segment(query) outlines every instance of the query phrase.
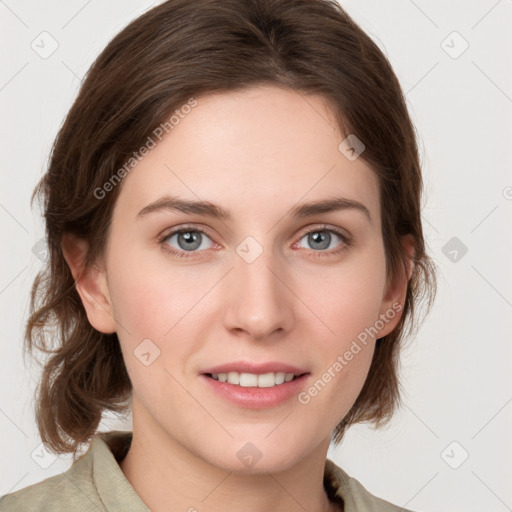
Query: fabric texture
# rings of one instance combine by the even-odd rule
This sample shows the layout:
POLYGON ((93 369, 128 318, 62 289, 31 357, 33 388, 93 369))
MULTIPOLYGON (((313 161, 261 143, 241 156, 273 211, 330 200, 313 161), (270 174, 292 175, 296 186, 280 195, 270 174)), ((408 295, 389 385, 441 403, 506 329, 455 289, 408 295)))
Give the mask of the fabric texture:
MULTIPOLYGON (((88 450, 77 459, 68 470, 0 498, 0 512, 151 512, 126 478, 118 463, 125 457, 131 443, 133 432, 114 430, 109 432, 99 433, 93 436, 88 450)), ((329 459, 325 459, 324 484, 329 500, 338 502, 343 512, 413 512, 376 497, 366 490, 360 482, 349 475, 329 459)))

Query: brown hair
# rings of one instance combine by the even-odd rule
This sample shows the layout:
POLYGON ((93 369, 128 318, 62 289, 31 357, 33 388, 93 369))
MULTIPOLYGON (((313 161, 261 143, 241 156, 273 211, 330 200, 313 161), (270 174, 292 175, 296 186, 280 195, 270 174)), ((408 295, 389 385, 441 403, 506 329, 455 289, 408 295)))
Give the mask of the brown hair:
POLYGON ((409 233, 415 241, 414 265, 400 322, 390 334, 378 340, 367 379, 356 402, 331 435, 336 444, 350 425, 361 422, 387 423, 400 401, 401 388, 398 376, 399 350, 407 326, 411 334, 417 323, 414 305, 427 296, 429 309, 436 290, 435 266, 426 253, 421 220, 422 177, 414 128, 410 119, 402 90, 388 60, 377 46, 334 0, 168 0, 140 16, 114 37, 92 65, 52 147, 48 170, 34 190, 32 202, 37 195, 43 204, 49 258, 44 269, 36 276, 31 292, 30 313, 25 332, 27 353, 35 346, 49 355, 45 362, 35 405, 38 429, 45 446, 58 453, 74 452, 95 434, 104 410, 125 413, 129 410, 132 385, 124 364, 117 334, 102 334, 90 325, 61 248, 62 233, 70 233, 86 240, 90 247, 84 264, 91 265, 101 256, 107 240, 113 207, 122 184, 114 187, 100 200, 94 192, 103 187, 169 116, 192 97, 235 90, 252 85, 272 84, 307 94, 321 95, 329 102, 342 134, 354 134, 367 146, 362 156, 379 176, 384 241, 388 282, 393 282, 405 271, 406 257, 400 237, 409 233))

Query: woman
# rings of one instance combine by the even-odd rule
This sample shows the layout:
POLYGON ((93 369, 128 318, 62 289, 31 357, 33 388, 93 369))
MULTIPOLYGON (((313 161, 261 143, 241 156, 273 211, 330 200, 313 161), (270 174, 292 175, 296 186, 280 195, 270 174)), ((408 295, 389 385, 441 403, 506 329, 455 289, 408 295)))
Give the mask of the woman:
POLYGON ((33 194, 43 199, 49 254, 48 267, 35 280, 26 335, 28 349, 53 350, 43 373, 36 406, 37 427, 46 446, 57 453, 74 453, 75 462, 67 472, 3 497, 0 510, 165 510, 384 511, 405 510, 375 496, 326 457, 330 442, 339 443, 348 427, 359 422, 386 423, 399 403, 398 357, 407 326, 413 327, 415 308, 424 293, 430 306, 435 290, 435 269, 425 250, 420 211, 422 181, 415 134, 398 81, 383 53, 335 2, 310 0, 167 1, 138 18, 113 39, 92 66, 56 140, 48 170, 33 194), (133 413, 133 431, 96 432, 104 410, 133 413), (88 452, 76 459, 78 448, 91 442, 88 452), (49 343, 50 325, 58 328, 49 343))

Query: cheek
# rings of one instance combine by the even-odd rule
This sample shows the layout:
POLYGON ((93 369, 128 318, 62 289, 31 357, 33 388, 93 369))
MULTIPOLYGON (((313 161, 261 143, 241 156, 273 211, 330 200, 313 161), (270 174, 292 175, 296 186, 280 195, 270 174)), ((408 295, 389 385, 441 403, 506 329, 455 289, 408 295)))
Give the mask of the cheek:
POLYGON ((334 351, 327 360, 326 364, 322 367, 309 384, 298 396, 300 419, 301 424, 308 425, 312 418, 318 418, 322 426, 312 425, 313 429, 323 428, 326 435, 331 432, 341 420, 345 417, 356 401, 367 378, 373 354, 374 343, 360 344, 359 348, 355 347, 350 350, 346 343, 339 343, 339 348, 343 345, 347 350, 334 351))
POLYGON ((174 373, 184 373, 192 352, 201 348, 201 341, 206 339, 207 328, 198 319, 206 302, 205 298, 212 287, 221 278, 213 272, 201 272, 193 266, 185 267, 173 267, 169 264, 165 265, 149 264, 141 259, 131 259, 126 251, 109 274, 109 288, 125 363, 130 377, 142 395, 145 389, 155 400, 157 396, 150 388, 155 385, 159 390, 174 386, 174 381, 164 370, 174 373), (146 360, 154 360, 149 366, 145 367, 140 358, 149 351, 146 360))
POLYGON ((125 254, 122 261, 110 272, 109 285, 115 318, 118 325, 118 334, 125 364, 135 393, 148 409, 156 411, 169 409, 168 396, 173 395, 173 407, 181 407, 187 396, 182 396, 179 386, 173 376, 180 381, 181 377, 176 372, 182 369, 185 365, 193 345, 186 337, 193 335, 186 330, 188 317, 193 311, 193 307, 207 291, 206 285, 199 287, 198 283, 193 284, 190 277, 175 269, 171 271, 140 261, 131 260, 125 254))
POLYGON ((327 334, 327 338, 332 339, 337 350, 341 350, 366 329, 374 325, 378 317, 385 285, 385 263, 383 251, 377 243, 373 248, 353 254, 337 267, 323 268, 319 266, 312 274, 311 269, 299 273, 303 276, 297 281, 299 295, 319 320, 318 324, 321 330, 327 334))
POLYGON ((366 380, 373 356, 375 345, 372 328, 377 321, 385 283, 385 263, 383 249, 376 243, 372 250, 360 252, 352 258, 348 258, 336 269, 321 268, 313 275, 309 272, 308 279, 299 281, 301 296, 314 314, 308 328, 310 336, 314 337, 319 363, 314 380, 299 399, 300 403, 306 406, 308 414, 329 416, 328 424, 333 427, 344 417, 356 400, 366 380))
POLYGON ((184 318, 195 308, 212 285, 208 276, 190 267, 180 267, 169 264, 163 266, 153 265, 144 260, 132 261, 126 255, 123 260, 113 271, 109 283, 116 321, 130 333, 134 336, 164 338, 184 318))

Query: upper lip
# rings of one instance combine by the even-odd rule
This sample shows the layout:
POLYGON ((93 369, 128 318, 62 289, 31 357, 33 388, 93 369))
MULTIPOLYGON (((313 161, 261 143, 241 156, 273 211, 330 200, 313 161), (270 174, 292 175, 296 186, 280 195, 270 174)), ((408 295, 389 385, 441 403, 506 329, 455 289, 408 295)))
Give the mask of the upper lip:
POLYGON ((308 373, 306 370, 290 364, 279 362, 269 362, 257 363, 245 361, 234 361, 205 369, 200 373, 207 374, 214 374, 234 372, 257 374, 263 374, 272 372, 276 373, 277 372, 292 373, 297 376, 308 373))

